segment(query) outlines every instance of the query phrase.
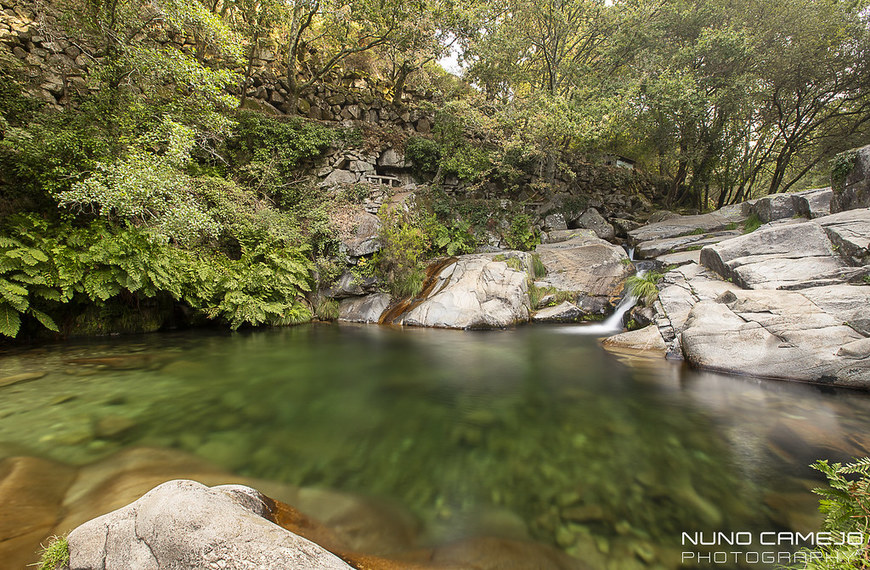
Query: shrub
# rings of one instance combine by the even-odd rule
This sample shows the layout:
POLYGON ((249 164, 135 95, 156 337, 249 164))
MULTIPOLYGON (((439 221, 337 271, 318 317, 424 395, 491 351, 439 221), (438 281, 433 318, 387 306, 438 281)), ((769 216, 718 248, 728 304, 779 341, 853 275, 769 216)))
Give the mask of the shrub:
POLYGON ((422 289, 423 280, 424 258, 432 245, 417 216, 413 213, 399 209, 391 209, 385 204, 379 213, 381 224, 379 235, 383 245, 376 257, 376 263, 379 275, 387 285, 391 293, 400 297, 414 296, 422 289))
POLYGON ((261 244, 254 248, 244 248, 238 260, 214 251, 187 251, 171 245, 158 233, 134 227, 116 228, 103 221, 96 221, 83 229, 64 224, 53 225, 33 216, 12 218, 11 235, 0 237, 0 334, 13 337, 19 333, 23 316, 32 317, 50 330, 59 329, 49 314, 72 302, 101 306, 120 297, 152 299, 163 295, 184 303, 209 318, 221 320, 234 329, 246 324, 292 324, 310 319, 310 315, 302 296, 311 290, 312 263, 306 257, 307 249, 289 245, 261 244))
POLYGON ((437 172, 441 157, 441 153, 440 148, 437 142, 429 138, 419 137, 410 137, 405 144, 405 158, 411 162, 415 171, 419 174, 429 174, 437 172))
POLYGON ((326 321, 333 321, 338 319, 339 315, 339 303, 337 300, 325 297, 320 297, 315 306, 315 314, 318 319, 326 321))
POLYGON ((524 251, 532 250, 536 245, 540 243, 540 238, 537 229, 534 227, 532 218, 527 214, 521 213, 513 216, 509 222, 508 228, 503 236, 509 248, 524 251))

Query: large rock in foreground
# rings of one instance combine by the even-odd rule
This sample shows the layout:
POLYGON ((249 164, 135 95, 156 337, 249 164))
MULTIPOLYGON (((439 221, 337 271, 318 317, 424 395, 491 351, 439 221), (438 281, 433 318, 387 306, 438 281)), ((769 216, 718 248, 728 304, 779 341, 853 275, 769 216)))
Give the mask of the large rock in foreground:
POLYGON ((268 568, 319 570, 349 570, 350 566, 323 548, 280 527, 266 519, 270 514, 266 498, 254 489, 238 486, 207 487, 193 481, 177 480, 160 485, 130 505, 90 521, 72 531, 69 536, 70 570, 127 570, 133 568, 143 570, 210 568, 249 570, 268 568))
MULTIPOLYGON (((427 286, 425 299, 418 303, 412 304, 396 318, 389 317, 389 324, 400 324, 416 326, 467 329, 490 328, 504 328, 529 320, 529 303, 526 271, 510 267, 506 261, 496 260, 499 256, 492 254, 463 255, 442 269, 427 286)), ((526 255, 519 252, 507 252, 500 257, 511 255, 523 261, 526 255)))
POLYGON ((716 301, 701 301, 692 308, 681 336, 683 353, 691 364, 700 368, 735 374, 742 374, 858 388, 870 388, 870 338, 865 337, 836 317, 823 310, 799 292, 766 290, 748 291, 736 290, 722 294, 716 301))

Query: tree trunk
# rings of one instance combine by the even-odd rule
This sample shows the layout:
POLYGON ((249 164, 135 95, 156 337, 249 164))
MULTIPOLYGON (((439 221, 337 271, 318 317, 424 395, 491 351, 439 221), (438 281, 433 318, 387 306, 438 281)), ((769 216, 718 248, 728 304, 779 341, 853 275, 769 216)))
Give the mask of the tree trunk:
POLYGON ((398 71, 398 73, 394 84, 392 96, 392 104, 397 107, 402 106, 402 96, 405 83, 412 70, 411 66, 407 62, 403 62, 398 71))

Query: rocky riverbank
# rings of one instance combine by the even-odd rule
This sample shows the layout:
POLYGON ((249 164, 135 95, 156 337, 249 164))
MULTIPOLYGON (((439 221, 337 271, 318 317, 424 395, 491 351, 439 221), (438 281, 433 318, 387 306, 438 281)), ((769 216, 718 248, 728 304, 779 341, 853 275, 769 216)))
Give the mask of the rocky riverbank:
MULTIPOLYGON (((631 313, 630 325, 649 327, 608 339, 604 346, 657 351, 708 370, 870 389, 870 321, 864 312, 870 300, 870 203, 866 186, 870 147, 857 152, 854 167, 840 187, 769 196, 704 214, 655 213, 647 224, 638 226, 623 219, 606 220, 592 207, 571 221, 576 228, 569 230, 562 214, 545 215, 543 241, 533 252, 504 250, 453 257, 432 264, 422 293, 414 299, 395 299, 346 273, 331 294, 340 299, 339 320, 352 322, 466 329, 502 328, 527 322, 577 322, 600 319, 613 312, 625 294, 626 279, 637 271, 626 249, 662 272, 657 299, 631 313)), ((346 248, 350 255, 360 255, 358 243, 368 244, 365 253, 377 250, 377 219, 372 215, 372 224, 361 224, 346 248)))
POLYGON ((870 146, 857 153, 856 163, 842 187, 772 196, 698 216, 674 216, 629 232, 639 256, 655 259, 666 270, 659 284, 658 298, 646 313, 647 329, 618 335, 603 342, 607 347, 660 350, 675 358, 684 358, 695 367, 731 373, 866 389, 870 387, 870 326, 865 309, 870 305, 870 212, 867 189, 870 146))

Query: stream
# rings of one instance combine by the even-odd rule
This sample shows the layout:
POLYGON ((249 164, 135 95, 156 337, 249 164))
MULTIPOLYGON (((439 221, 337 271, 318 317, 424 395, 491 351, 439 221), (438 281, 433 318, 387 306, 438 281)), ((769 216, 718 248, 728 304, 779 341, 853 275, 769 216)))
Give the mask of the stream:
POLYGON ((146 446, 181 450, 236 474, 295 485, 340 490, 397 504, 419 523, 418 544, 431 545, 479 535, 530 539, 554 546, 596 568, 677 568, 684 561, 685 533, 818 530, 817 500, 809 490, 823 482, 808 465, 818 458, 840 460, 869 453, 870 399, 863 393, 691 371, 678 362, 613 356, 600 348, 594 334, 570 334, 577 326, 526 326, 511 330, 481 332, 365 326, 313 324, 289 328, 233 333, 194 331, 73 342, 0 352, 0 379, 29 373, 31 380, 0 387, 0 457, 25 453, 79 466, 111 457, 123 449, 146 446))

